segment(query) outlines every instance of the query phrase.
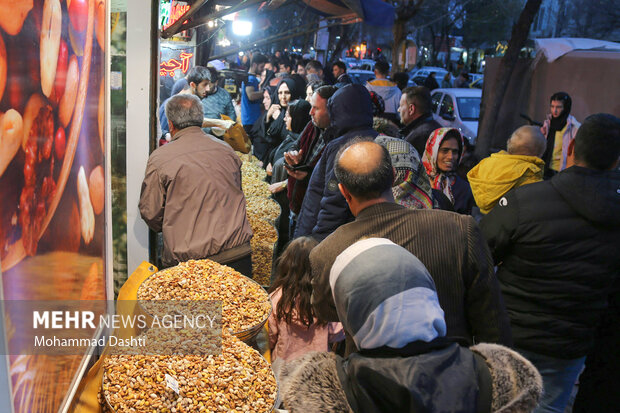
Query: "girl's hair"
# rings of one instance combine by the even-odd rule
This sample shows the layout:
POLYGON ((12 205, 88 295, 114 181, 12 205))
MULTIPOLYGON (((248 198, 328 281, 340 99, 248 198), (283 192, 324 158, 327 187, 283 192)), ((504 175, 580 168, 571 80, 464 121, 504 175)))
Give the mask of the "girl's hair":
MULTIPOLYGON (((280 288, 282 294, 276 309, 276 320, 283 320, 287 323, 292 323, 294 312, 296 312, 300 321, 309 328, 314 322, 314 313, 311 304, 311 295, 312 291, 311 278, 312 277, 309 256, 312 249, 317 245, 317 241, 310 237, 300 237, 290 242, 280 257, 276 260, 276 278, 269 291, 272 292, 280 288)), ((318 324, 325 324, 323 321, 318 324)))

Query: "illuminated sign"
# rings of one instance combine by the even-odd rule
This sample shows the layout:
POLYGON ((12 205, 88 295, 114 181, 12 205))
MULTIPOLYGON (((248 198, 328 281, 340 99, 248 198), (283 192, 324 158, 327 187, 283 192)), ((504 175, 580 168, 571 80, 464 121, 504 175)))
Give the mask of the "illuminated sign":
POLYGON ((160 20, 161 26, 165 29, 174 23, 178 20, 192 7, 184 2, 178 2, 174 1, 169 3, 167 2, 162 2, 160 6, 160 20))
POLYGON ((181 63, 176 59, 171 59, 160 64, 160 76, 164 76, 169 75, 170 77, 174 77, 174 72, 179 69, 185 74, 189 68, 189 62, 194 54, 192 53, 181 52, 179 56, 181 60, 181 63))

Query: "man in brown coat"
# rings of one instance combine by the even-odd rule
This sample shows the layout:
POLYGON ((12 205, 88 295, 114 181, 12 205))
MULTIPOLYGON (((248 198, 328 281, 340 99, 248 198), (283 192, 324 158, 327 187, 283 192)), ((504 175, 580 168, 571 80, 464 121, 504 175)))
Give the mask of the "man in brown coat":
POLYGON ((208 258, 236 269, 245 275, 251 276, 250 242, 252 231, 246 216, 246 203, 241 187, 241 161, 229 145, 202 131, 203 109, 200 100, 195 96, 188 94, 178 94, 169 99, 165 108, 172 139, 170 143, 155 150, 149 158, 142 187, 139 207, 142 217, 153 231, 162 232, 164 244, 162 260, 165 267, 176 265, 180 261, 208 258))
MULTIPOLYGON (((428 269, 435 282, 440 304, 445 313, 447 336, 460 337, 471 343, 482 342, 492 342, 510 346, 512 341, 509 322, 494 273, 490 252, 473 217, 440 210, 413 210, 394 203, 391 190, 393 172, 389 153, 381 146, 371 141, 357 140, 342 148, 336 157, 335 172, 339 182, 338 186, 356 220, 340 227, 313 250, 310 256, 313 279, 312 302, 317 318, 328 321, 338 321, 330 284, 330 270, 337 256, 348 247, 364 237, 380 237, 389 239, 414 254, 428 269)), ((353 342, 347 339, 347 354, 355 350, 353 342)))

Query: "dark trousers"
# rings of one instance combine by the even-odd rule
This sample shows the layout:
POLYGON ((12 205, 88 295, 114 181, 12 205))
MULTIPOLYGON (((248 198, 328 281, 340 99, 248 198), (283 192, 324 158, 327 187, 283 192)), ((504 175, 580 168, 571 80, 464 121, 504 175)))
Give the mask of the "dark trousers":
POLYGON ((237 260, 223 264, 228 266, 234 269, 249 278, 252 278, 252 265, 251 254, 237 260))

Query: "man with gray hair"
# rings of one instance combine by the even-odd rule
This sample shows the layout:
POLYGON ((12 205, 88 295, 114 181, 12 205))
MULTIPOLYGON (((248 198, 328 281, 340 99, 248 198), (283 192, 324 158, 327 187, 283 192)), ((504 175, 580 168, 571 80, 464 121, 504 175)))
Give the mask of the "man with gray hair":
POLYGON ((165 110, 172 139, 170 143, 155 150, 149 158, 142 187, 139 207, 142 217, 152 230, 163 233, 164 247, 161 261, 166 268, 183 261, 207 258, 232 267, 245 275, 251 276, 251 257, 250 242, 252 231, 246 216, 246 203, 241 187, 241 161, 229 145, 203 132, 203 108, 199 98, 190 94, 179 94, 170 98, 166 104, 165 110))
POLYGON ((523 185, 541 181, 543 178, 544 162, 541 158, 546 148, 546 140, 537 126, 523 126, 515 130, 507 142, 507 151, 500 151, 484 159, 470 171, 467 175, 476 204, 480 209, 481 213, 485 214, 489 213, 501 198, 510 190, 523 185))

